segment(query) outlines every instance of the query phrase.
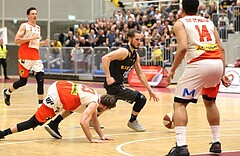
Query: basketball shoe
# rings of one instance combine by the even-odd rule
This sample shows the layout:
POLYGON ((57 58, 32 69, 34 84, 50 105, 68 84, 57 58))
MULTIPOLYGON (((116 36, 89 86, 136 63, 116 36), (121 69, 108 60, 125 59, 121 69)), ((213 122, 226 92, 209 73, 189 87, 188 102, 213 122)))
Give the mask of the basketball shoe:
POLYGON ((222 152, 221 147, 221 143, 217 141, 218 142, 210 143, 211 144, 212 144, 210 148, 209 152, 217 153, 221 153, 222 152))
POLYGON ((3 131, 0 130, 0 139, 4 139, 4 136, 3 131))
POLYGON ((147 130, 147 129, 143 127, 143 126, 139 124, 137 120, 136 120, 132 122, 128 121, 128 122, 127 126, 132 129, 136 131, 137 132, 143 132, 147 130))
POLYGON ((181 146, 177 146, 176 144, 176 146, 172 148, 166 156, 190 156, 190 154, 188 150, 187 145, 181 146))
POLYGON ((9 106, 10 106, 10 95, 6 94, 6 93, 8 89, 4 89, 2 93, 3 95, 3 99, 6 105, 9 106))
POLYGON ((51 120, 46 126, 45 124, 45 129, 48 131, 51 136, 57 139, 61 139, 62 137, 59 131, 58 130, 58 125, 54 124, 51 120))

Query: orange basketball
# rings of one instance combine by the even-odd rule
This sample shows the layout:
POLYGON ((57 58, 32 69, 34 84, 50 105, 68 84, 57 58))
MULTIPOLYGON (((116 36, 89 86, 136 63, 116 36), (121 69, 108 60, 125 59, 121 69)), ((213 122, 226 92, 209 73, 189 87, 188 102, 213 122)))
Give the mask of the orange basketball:
POLYGON ((168 114, 164 115, 163 119, 163 123, 166 128, 170 129, 174 129, 175 127, 173 120, 173 113, 166 113, 168 114))

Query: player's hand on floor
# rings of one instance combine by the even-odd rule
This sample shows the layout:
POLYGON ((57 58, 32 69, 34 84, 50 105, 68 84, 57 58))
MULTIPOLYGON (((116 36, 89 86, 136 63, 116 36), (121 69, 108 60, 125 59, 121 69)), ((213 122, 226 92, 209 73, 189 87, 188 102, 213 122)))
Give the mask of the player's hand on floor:
POLYGON ((93 139, 92 138, 91 143, 104 143, 106 141, 104 140, 97 139, 93 139))
POLYGON ((103 137, 100 139, 105 140, 113 140, 113 138, 109 137, 103 137))

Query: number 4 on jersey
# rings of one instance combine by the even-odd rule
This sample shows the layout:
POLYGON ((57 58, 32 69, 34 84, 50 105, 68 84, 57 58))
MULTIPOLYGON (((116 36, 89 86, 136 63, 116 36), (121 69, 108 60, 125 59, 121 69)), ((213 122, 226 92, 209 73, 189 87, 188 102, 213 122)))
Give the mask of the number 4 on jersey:
POLYGON ((200 42, 204 42, 204 37, 205 37, 207 41, 211 41, 211 39, 212 41, 211 36, 206 26, 207 25, 202 25, 202 33, 198 25, 195 25, 195 27, 197 30, 199 34, 200 39, 199 37, 200 42))

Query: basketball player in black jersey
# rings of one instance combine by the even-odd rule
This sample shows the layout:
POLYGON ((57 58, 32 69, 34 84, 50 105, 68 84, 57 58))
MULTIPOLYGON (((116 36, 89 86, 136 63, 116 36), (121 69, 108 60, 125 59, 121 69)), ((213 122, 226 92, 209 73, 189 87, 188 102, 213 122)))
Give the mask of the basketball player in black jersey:
MULTIPOLYGON (((116 99, 123 100, 132 104, 134 103, 132 111, 130 120, 129 120, 127 125, 132 129, 138 132, 146 131, 146 128, 139 124, 137 120, 137 117, 139 113, 144 106, 146 102, 146 97, 138 91, 135 91, 131 89, 123 87, 124 74, 133 66, 140 80, 149 92, 150 98, 151 101, 152 97, 155 102, 160 101, 156 95, 152 90, 148 83, 146 78, 139 63, 139 56, 135 49, 139 49, 140 41, 140 32, 135 30, 130 30, 128 34, 128 38, 129 44, 124 48, 120 48, 116 50, 109 53, 102 57, 102 64, 106 77, 106 81, 104 82, 104 86, 108 94, 114 95, 116 99)), ((63 138, 58 130, 58 124, 71 113, 65 113, 58 116, 52 121, 47 125, 48 129, 51 129, 53 136, 58 139, 63 138)), ((98 116, 104 112, 99 110, 98 110, 98 116)))
POLYGON ((140 32, 135 30, 130 30, 128 34, 128 44, 125 48, 120 48, 107 54, 102 57, 102 64, 106 77, 104 84, 104 88, 107 90, 107 94, 114 95, 117 99, 126 101, 131 104, 134 103, 132 111, 130 120, 128 122, 128 127, 138 132, 146 131, 146 129, 138 123, 137 118, 139 113, 144 106, 146 102, 146 97, 138 91, 127 88, 125 88, 123 84, 124 78, 124 74, 133 66, 140 80, 149 92, 150 98, 151 101, 152 97, 154 101, 158 101, 158 98, 151 88, 143 72, 139 62, 139 56, 135 49, 139 49, 140 41, 140 32))

